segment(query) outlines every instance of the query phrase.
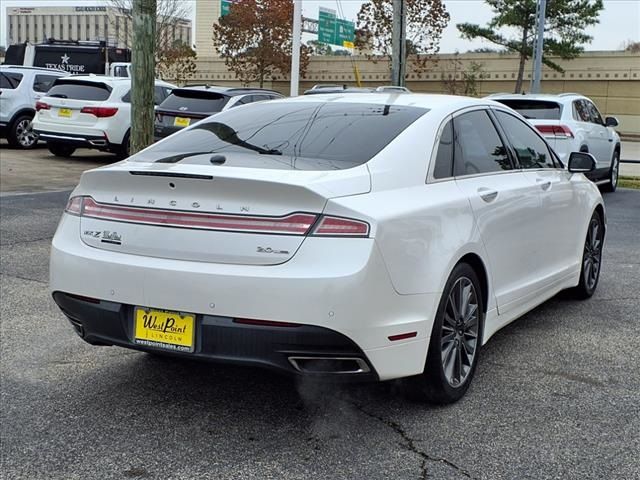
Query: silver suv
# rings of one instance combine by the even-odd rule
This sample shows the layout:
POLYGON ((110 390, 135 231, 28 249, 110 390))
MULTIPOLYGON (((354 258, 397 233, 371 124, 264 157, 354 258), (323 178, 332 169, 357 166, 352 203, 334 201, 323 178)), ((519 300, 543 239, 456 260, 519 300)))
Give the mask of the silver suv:
POLYGON ((0 137, 7 138, 8 143, 12 146, 20 148, 32 148, 36 146, 38 138, 31 128, 31 123, 36 111, 35 104, 49 90, 56 79, 61 77, 68 76, 68 72, 43 68, 0 65, 0 137))

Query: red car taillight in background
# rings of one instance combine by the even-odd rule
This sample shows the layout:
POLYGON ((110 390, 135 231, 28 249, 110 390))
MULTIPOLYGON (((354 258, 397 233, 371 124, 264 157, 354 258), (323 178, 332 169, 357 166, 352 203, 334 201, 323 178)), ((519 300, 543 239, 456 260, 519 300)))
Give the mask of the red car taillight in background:
POLYGON ((50 110, 51 106, 45 102, 37 101, 35 105, 35 107, 36 111, 45 110, 50 110))
POLYGON ((253 216, 228 214, 224 215, 207 213, 174 211, 170 210, 129 207, 99 203, 89 196, 77 196, 69 199, 65 212, 72 215, 115 221, 154 225, 172 226, 179 228, 192 228, 234 232, 253 233, 342 237, 369 237, 369 224, 363 221, 353 219, 304 213, 294 213, 281 217, 253 216))
POLYGON ((88 106, 81 109, 81 113, 90 114, 95 116, 99 118, 105 118, 114 116, 117 112, 119 108, 113 107, 98 107, 88 106))
POLYGON ((555 137, 566 138, 572 138, 574 137, 573 133, 569 127, 565 125, 536 125, 535 127, 538 131, 544 135, 554 135, 555 137))

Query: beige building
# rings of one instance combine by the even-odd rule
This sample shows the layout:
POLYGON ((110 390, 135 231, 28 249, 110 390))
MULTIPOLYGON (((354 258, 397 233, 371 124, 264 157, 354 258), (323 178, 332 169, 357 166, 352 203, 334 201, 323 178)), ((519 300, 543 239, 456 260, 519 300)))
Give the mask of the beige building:
MULTIPOLYGON (((126 48, 131 46, 132 28, 129 11, 107 6, 62 6, 56 7, 7 7, 6 37, 7 45, 26 42, 39 43, 48 38, 54 38, 58 40, 99 41, 105 41, 110 45, 126 48)), ((192 29, 191 20, 185 19, 176 19, 170 26, 169 36, 171 41, 179 40, 191 46, 192 38, 192 29)))
POLYGON ((222 0, 196 0, 196 36, 195 40, 196 50, 199 56, 212 56, 216 55, 212 39, 212 25, 217 22, 221 14, 221 6, 222 0))

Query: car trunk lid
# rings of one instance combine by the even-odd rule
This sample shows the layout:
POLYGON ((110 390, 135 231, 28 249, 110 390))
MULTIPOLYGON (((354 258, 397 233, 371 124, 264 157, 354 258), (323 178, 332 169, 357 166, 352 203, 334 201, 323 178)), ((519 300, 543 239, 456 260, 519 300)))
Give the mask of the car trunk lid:
POLYGON ((117 165, 86 172, 83 176, 78 192, 86 192, 93 199, 86 202, 81 221, 81 238, 86 244, 96 248, 130 254, 181 260, 250 265, 272 265, 285 262, 293 257, 329 199, 341 196, 361 194, 370 191, 370 177, 366 165, 344 170, 326 171, 308 171, 242 167, 226 167, 183 163, 170 165, 132 162, 123 162, 117 165))

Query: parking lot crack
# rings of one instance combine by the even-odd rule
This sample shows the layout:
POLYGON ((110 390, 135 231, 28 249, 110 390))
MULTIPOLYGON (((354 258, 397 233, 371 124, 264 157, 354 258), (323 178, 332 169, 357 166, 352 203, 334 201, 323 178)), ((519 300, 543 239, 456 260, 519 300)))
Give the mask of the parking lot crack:
POLYGON ((24 277, 17 275, 16 275, 0 272, 0 276, 5 276, 11 278, 17 279, 25 281, 33 282, 41 284, 48 284, 48 282, 31 278, 24 277))
POLYGON ((419 449, 416 444, 416 440, 411 437, 401 425, 394 421, 375 414, 365 409, 362 405, 352 402, 350 402, 355 408, 363 414, 382 423, 391 429, 402 438, 404 445, 408 450, 417 455, 422 459, 420 480, 425 480, 429 478, 428 470, 427 466, 429 462, 434 463, 441 463, 453 469, 458 473, 463 476, 470 479, 476 479, 471 474, 461 467, 446 458, 433 456, 419 449))
POLYGON ((52 240, 53 236, 48 236, 46 237, 29 240, 21 241, 10 243, 4 243, 0 244, 0 247, 10 247, 18 245, 34 243, 40 242, 46 240, 52 240))

